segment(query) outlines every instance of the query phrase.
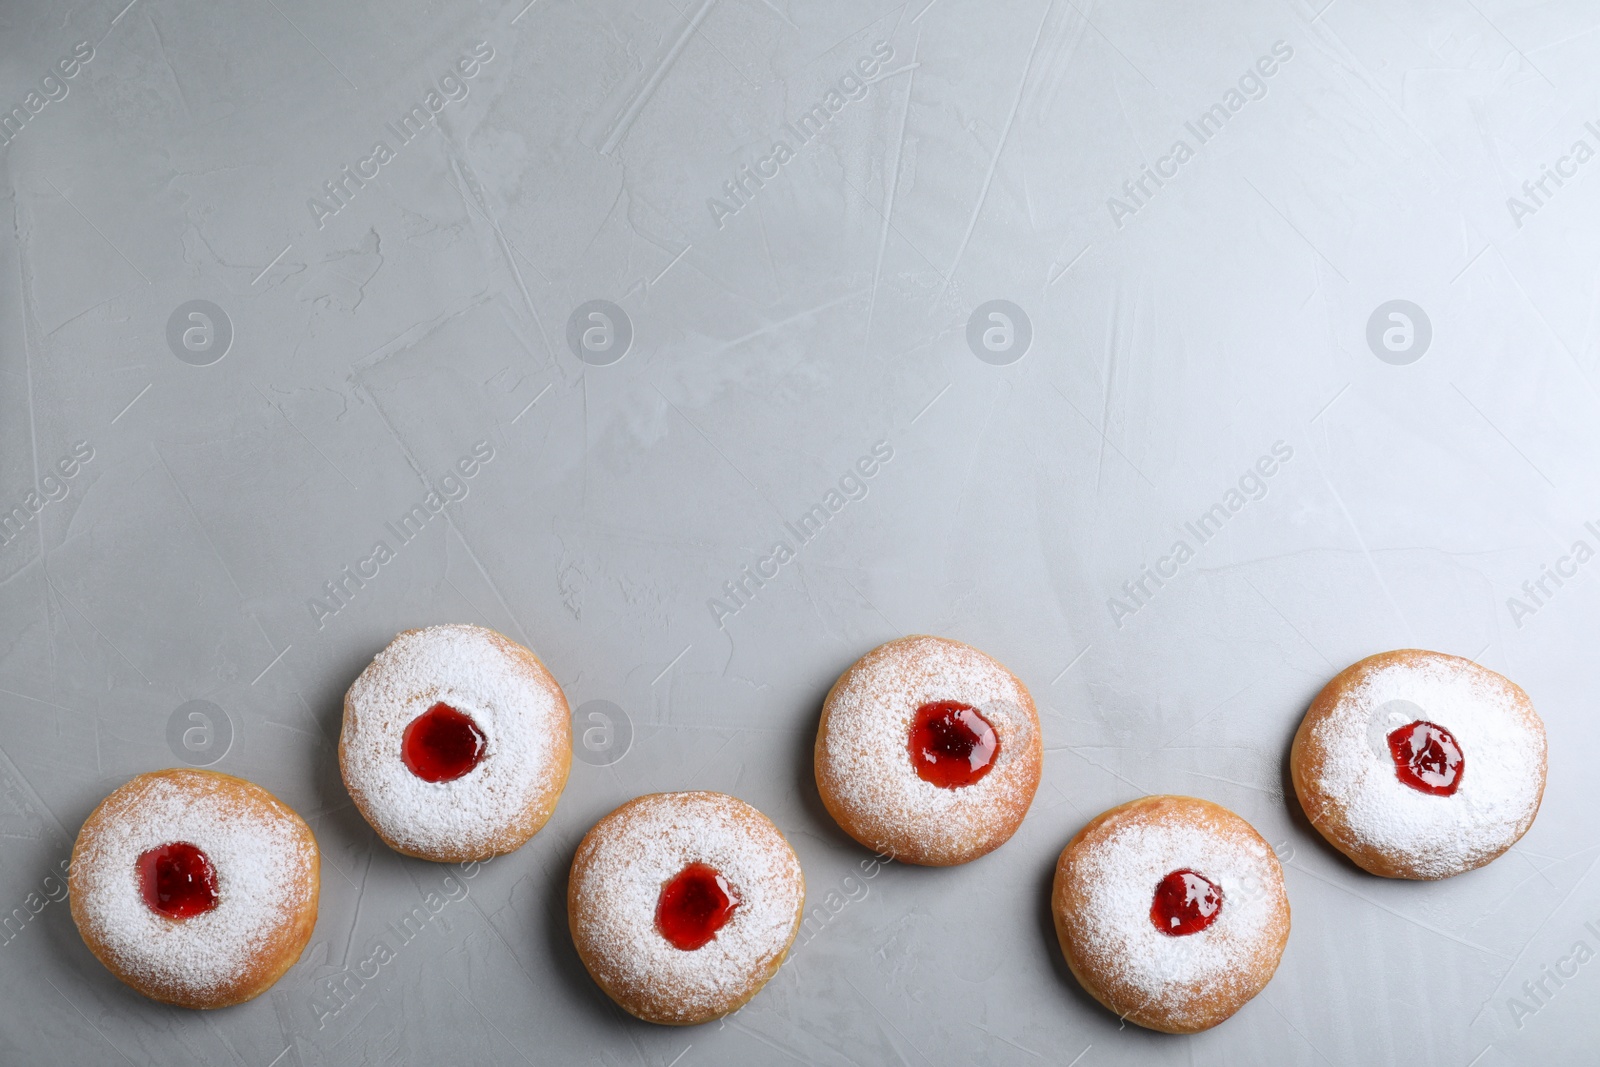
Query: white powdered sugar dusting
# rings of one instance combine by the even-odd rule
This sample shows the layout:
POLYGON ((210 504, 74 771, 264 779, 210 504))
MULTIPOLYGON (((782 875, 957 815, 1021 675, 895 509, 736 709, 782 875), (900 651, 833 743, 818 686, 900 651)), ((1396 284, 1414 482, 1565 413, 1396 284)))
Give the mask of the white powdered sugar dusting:
POLYGON ((897 832, 914 836, 933 855, 964 853, 973 842, 993 837, 997 821, 1009 827, 1012 811, 1027 809, 1036 783, 1025 759, 1037 743, 1037 721, 1029 694, 1003 666, 973 647, 937 637, 917 636, 889 644, 868 655, 831 696, 826 739, 822 754, 834 784, 835 796, 860 823, 884 827, 885 841, 866 843, 883 848, 897 832), (913 716, 923 704, 954 700, 975 707, 995 730, 1000 742, 998 756, 987 775, 971 785, 949 790, 918 776, 907 747, 913 716))
POLYGON ((296 815, 274 802, 269 812, 254 804, 241 804, 229 794, 239 784, 197 773, 180 777, 154 776, 134 780, 109 798, 95 827, 85 829, 71 872, 82 894, 77 900, 79 918, 121 969, 145 984, 202 996, 241 977, 271 937, 311 900, 317 861, 316 849, 296 815), (150 849, 177 842, 193 844, 206 854, 215 872, 219 902, 211 911, 179 921, 160 916, 145 903, 137 872, 138 857, 150 849))
POLYGON ((1126 1014, 1152 1007, 1177 1019, 1206 1010, 1220 1000, 1244 1000, 1257 992, 1256 962, 1263 958, 1273 959, 1288 929, 1281 869, 1267 845, 1253 832, 1221 832, 1204 824, 1169 818, 1154 821, 1134 817, 1084 847, 1073 869, 1073 880, 1085 903, 1072 918, 1079 952, 1123 986, 1116 992, 1135 1001, 1117 1005, 1126 1014), (1174 937, 1158 930, 1150 915, 1157 886, 1171 872, 1188 869, 1199 873, 1221 888, 1222 904, 1214 922, 1196 933, 1174 937))
POLYGON ((567 743, 567 712, 552 679, 512 651, 508 640, 482 627, 450 624, 402 633, 377 656, 349 690, 341 742, 345 777, 353 791, 359 791, 363 813, 391 843, 424 853, 456 848, 472 851, 492 848, 497 838, 524 821, 530 807, 538 802, 557 756, 556 745, 567 743), (431 783, 413 774, 401 759, 402 738, 407 725, 440 701, 471 717, 486 738, 482 760, 461 778, 431 783))
POLYGON ((721 1011, 764 981, 795 933, 804 899, 804 881, 797 857, 777 829, 760 812, 735 798, 709 791, 648 795, 610 815, 591 832, 574 861, 572 893, 574 925, 587 952, 585 961, 604 985, 646 998, 688 1020, 721 1011), (670 944, 655 923, 662 888, 691 862, 711 865, 733 886, 739 902, 726 924, 701 948, 685 951, 670 944))
POLYGON ((1532 824, 1542 792, 1547 746, 1541 725, 1519 705, 1518 691, 1503 677, 1464 659, 1430 653, 1424 658, 1381 664, 1343 694, 1330 713, 1312 727, 1312 737, 1325 754, 1316 785, 1356 837, 1366 846, 1405 857, 1408 867, 1424 876, 1443 876, 1478 866, 1514 843, 1532 824), (1388 731, 1418 718, 1447 729, 1459 746, 1464 760, 1460 783, 1454 795, 1437 797, 1402 783, 1384 739, 1388 731))

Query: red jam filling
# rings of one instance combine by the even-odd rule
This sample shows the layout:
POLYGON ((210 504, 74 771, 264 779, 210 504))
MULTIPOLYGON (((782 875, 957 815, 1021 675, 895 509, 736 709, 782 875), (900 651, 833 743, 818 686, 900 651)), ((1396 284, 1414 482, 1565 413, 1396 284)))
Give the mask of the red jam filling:
POLYGON ((738 892, 716 869, 706 864, 696 862, 688 865, 664 886, 659 899, 656 920, 662 935, 676 948, 687 951, 698 949, 708 943, 729 920, 740 903, 738 892))
POLYGON ((146 905, 158 914, 170 919, 187 919, 212 910, 218 904, 218 889, 215 869, 204 852, 195 845, 183 842, 173 842, 145 851, 137 859, 136 866, 141 892, 146 905))
POLYGON ((1454 794, 1459 787, 1464 770, 1464 757, 1458 743, 1447 730, 1430 722, 1419 720, 1388 733, 1387 739, 1400 781, 1414 789, 1431 795, 1446 796, 1454 794))
POLYGON ((1223 900, 1221 887, 1196 871, 1181 869, 1170 873, 1157 885, 1150 913, 1151 920, 1158 930, 1171 936, 1183 936, 1196 933, 1210 926, 1219 916, 1223 900))
POLYGON ((469 716, 444 703, 435 703, 430 709, 407 725, 402 738, 402 757, 407 767, 419 778, 435 783, 457 779, 471 771, 482 759, 486 745, 485 735, 469 716))
POLYGON ((1000 752, 999 736, 991 724, 973 706, 953 701, 941 701, 923 705, 915 713, 910 730, 908 746, 915 771, 923 780, 944 788, 954 789, 974 784, 990 772, 1000 752))

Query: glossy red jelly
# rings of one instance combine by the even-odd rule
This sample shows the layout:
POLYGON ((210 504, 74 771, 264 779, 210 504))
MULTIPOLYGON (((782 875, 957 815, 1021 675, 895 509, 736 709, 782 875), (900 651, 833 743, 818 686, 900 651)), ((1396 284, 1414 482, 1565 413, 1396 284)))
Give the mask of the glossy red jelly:
POLYGON ((1400 781, 1414 789, 1431 795, 1446 796, 1454 794, 1459 787, 1464 770, 1464 757, 1459 745, 1447 730, 1430 722, 1419 720, 1388 733, 1387 739, 1400 781))
POLYGON ((435 704, 406 727, 402 739, 402 757, 407 767, 420 779, 436 783, 457 779, 471 771, 482 759, 486 745, 485 735, 470 717, 443 702, 435 704))
POLYGON ((216 872, 207 855, 195 845, 184 842, 173 842, 145 851, 138 858, 136 865, 142 895, 145 902, 156 913, 170 919, 186 919, 208 912, 218 905, 218 892, 216 872))
POLYGON ((1170 873, 1157 885, 1150 913, 1151 920, 1158 930, 1171 936, 1185 936, 1204 930, 1214 922, 1220 914, 1223 898, 1221 887, 1194 870, 1182 869, 1170 873))
POLYGON ((940 787, 953 789, 974 784, 990 772, 1000 752, 999 738, 991 723, 973 706, 953 701, 943 701, 922 705, 913 716, 908 745, 914 768, 922 779, 940 787))
POLYGON ((707 944, 730 919, 740 903, 738 892, 716 869, 706 864, 697 862, 690 864, 664 886, 659 899, 656 919, 658 927, 669 943, 682 950, 695 950, 707 944))

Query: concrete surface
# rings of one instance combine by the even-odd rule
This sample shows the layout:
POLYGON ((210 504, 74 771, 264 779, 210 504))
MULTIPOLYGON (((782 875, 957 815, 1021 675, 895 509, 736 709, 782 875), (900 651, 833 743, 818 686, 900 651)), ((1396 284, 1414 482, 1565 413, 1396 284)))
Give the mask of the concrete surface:
POLYGON ((1593 803, 1597 493, 1600 27, 1593 5, 1528 0, 857 4, 776 0, 350 4, 15 1, 0 11, 0 383, 0 1007, 0 1061, 9 1064, 814 1064, 1575 1063, 1596 1057, 1600 888, 1593 803), (325 852, 322 916, 306 958, 265 997, 213 1015, 163 1008, 126 990, 87 954, 61 901, 60 866, 92 805, 132 774, 188 761, 262 783, 307 816, 325 852), (1347 662, 1401 645, 1470 655, 1527 687, 1551 731, 1550 789, 1532 833, 1492 867, 1438 885, 1366 877, 1322 844, 1284 793, 1286 745, 1311 696, 1347 662), (467 877, 387 850, 353 811, 334 764, 342 691, 396 630, 445 620, 486 623, 536 648, 576 708, 580 758, 553 822, 527 846, 467 877), (1262 996, 1217 1031, 1182 1039, 1125 1028, 1078 990, 1059 957, 1045 907, 1054 856, 1089 816, 1145 792, 1197 793, 1239 810, 1285 857, 1295 928, 1280 972, 1262 996), (816 918, 775 981, 737 1017, 689 1031, 626 1019, 583 974, 564 929, 564 871, 585 828, 634 794, 689 787, 732 791, 772 815, 802 856, 816 918), (1049 756, 1030 818, 1004 850, 960 870, 878 867, 827 819, 809 775, 820 698, 841 669, 874 644, 909 631, 946 634, 983 647, 1020 674, 1040 702, 1049 756), (432 892, 445 902, 409 940, 396 931, 432 892), (1222 504, 1203 541, 1186 526, 1222 504))

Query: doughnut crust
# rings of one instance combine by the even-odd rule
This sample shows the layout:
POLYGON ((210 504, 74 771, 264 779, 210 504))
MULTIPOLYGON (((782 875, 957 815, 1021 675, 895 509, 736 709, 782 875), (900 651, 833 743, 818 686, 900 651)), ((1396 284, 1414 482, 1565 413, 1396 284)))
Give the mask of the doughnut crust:
POLYGON ((316 923, 320 885, 319 853, 312 833, 300 817, 261 787, 235 777, 209 770, 173 769, 139 775, 106 797, 83 824, 73 850, 68 878, 71 914, 89 950, 119 979, 149 998, 187 1008, 222 1008, 247 1001, 266 991, 300 958, 316 923), (195 844, 208 854, 216 870, 219 900, 212 911, 180 921, 160 916, 144 904, 134 864, 141 851, 177 840, 195 844))
POLYGON ((570 711, 559 684, 531 650, 493 630, 472 625, 448 624, 401 632, 372 662, 347 691, 339 748, 340 773, 359 811, 386 844, 402 854, 440 862, 467 862, 515 851, 547 823, 565 786, 571 763, 570 711), (401 758, 401 744, 406 726, 438 701, 468 714, 487 737, 482 761, 459 779, 428 783, 412 774, 401 758))
POLYGON ((1212 802, 1185 796, 1149 796, 1102 812, 1074 836, 1060 855, 1053 884, 1052 912, 1060 945, 1071 970, 1086 990, 1111 1011, 1141 1026, 1169 1033, 1194 1033, 1221 1024, 1264 988, 1275 972, 1289 937, 1290 913, 1278 860, 1270 847, 1243 818, 1212 802), (1150 914, 1157 886, 1167 874, 1180 870, 1198 871, 1220 887, 1223 901, 1215 922, 1195 934, 1171 937, 1157 928, 1150 914))
POLYGON ((915 635, 891 641, 868 652, 840 676, 825 699, 814 751, 815 777, 823 804, 845 832, 870 849, 908 863, 932 866, 957 865, 982 857, 1006 842, 1021 825, 1038 787, 1042 766, 1042 741, 1037 713, 1029 691, 1009 670, 976 648, 941 636, 915 635), (951 700, 976 707, 999 737, 999 753, 988 774, 972 784, 949 790, 918 777, 908 749, 909 730, 919 706, 951 700))
POLYGON ((1504 853, 1531 827, 1540 805, 1546 779, 1547 745, 1544 727, 1527 694, 1512 681, 1465 658, 1425 650, 1401 649, 1370 656, 1342 670, 1316 696, 1294 736, 1289 767, 1296 794, 1309 820, 1331 844, 1368 872, 1385 877, 1424 880, 1444 878, 1483 866, 1504 853), (1385 740, 1388 731, 1420 719, 1445 728, 1459 744, 1464 760, 1456 792, 1448 796, 1429 795, 1401 783, 1385 740))
POLYGON ((625 1010, 645 1021, 668 1025, 695 1025, 733 1012, 752 999, 778 970, 800 927, 805 897, 804 878, 794 852, 776 826, 754 807, 726 794, 696 791, 645 795, 628 802, 599 821, 583 838, 571 866, 567 897, 570 932, 581 960, 600 988, 625 1010), (735 887, 740 904, 711 941, 692 951, 674 947, 655 925, 662 888, 692 862, 711 865, 735 887))

